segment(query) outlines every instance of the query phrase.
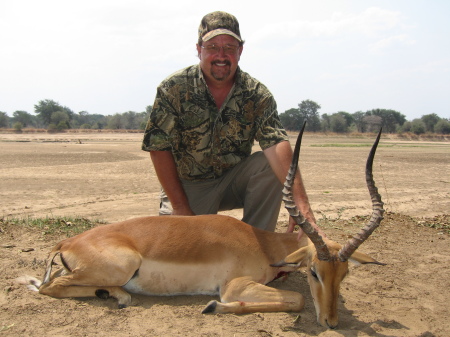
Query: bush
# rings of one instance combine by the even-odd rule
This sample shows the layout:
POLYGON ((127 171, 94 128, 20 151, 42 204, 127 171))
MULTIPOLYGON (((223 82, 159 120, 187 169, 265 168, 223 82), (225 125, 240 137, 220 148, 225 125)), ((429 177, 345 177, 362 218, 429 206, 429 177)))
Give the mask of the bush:
POLYGON ((417 119, 413 121, 411 125, 411 132, 412 132, 417 135, 418 135, 422 134, 426 132, 426 126, 424 122, 419 119, 417 119))
POLYGON ((434 127, 434 129, 435 133, 444 134, 450 134, 450 123, 448 120, 442 119, 436 123, 434 127))
POLYGON ((47 131, 50 133, 54 133, 59 131, 57 127, 54 123, 50 123, 48 126, 47 131))
POLYGON ((69 128, 68 123, 65 121, 60 121, 57 126, 57 129, 60 131, 64 130, 69 128))
POLYGON ((343 115, 337 114, 333 114, 330 118, 330 128, 332 132, 340 133, 344 133, 348 131, 347 123, 345 118, 343 115))
POLYGON ((13 127, 16 132, 22 132, 22 130, 23 126, 21 122, 17 122, 13 124, 13 127))
POLYGON ((412 123, 408 121, 406 122, 400 127, 399 131, 400 133, 407 132, 411 132, 412 124, 412 123))

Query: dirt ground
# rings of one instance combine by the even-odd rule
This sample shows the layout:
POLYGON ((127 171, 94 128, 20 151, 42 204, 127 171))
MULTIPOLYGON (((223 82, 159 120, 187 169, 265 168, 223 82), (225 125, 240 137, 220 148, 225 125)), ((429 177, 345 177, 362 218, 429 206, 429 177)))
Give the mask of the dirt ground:
MULTIPOLYGON (((62 238, 35 230, 13 227, 4 219, 30 217, 79 216, 112 222, 140 216, 157 215, 159 186, 147 152, 140 151, 141 133, 101 133, 25 134, 0 134, 0 220, 0 288, 0 335, 11 336, 280 336, 422 336, 450 336, 450 248, 448 231, 424 225, 450 225, 450 142, 406 141, 387 136, 383 137, 375 159, 374 176, 387 211, 385 221, 359 249, 388 265, 351 267, 351 273, 342 284, 339 308, 340 325, 336 331, 327 330, 316 324, 314 307, 304 273, 300 271, 286 279, 273 282, 274 287, 298 291, 305 296, 306 304, 298 319, 294 313, 272 313, 241 315, 203 315, 199 313, 212 296, 147 297, 133 295, 133 306, 118 311, 114 299, 54 299, 31 292, 13 282, 18 276, 29 274, 41 278, 43 274, 43 264, 51 247, 62 238)), ((342 244, 362 226, 371 206, 364 178, 364 166, 372 138, 344 137, 305 134, 300 165, 313 209, 317 218, 329 237, 342 244)), ((287 212, 283 208, 276 231, 286 231, 287 212)), ((230 211, 225 213, 239 218, 241 211, 230 211)))

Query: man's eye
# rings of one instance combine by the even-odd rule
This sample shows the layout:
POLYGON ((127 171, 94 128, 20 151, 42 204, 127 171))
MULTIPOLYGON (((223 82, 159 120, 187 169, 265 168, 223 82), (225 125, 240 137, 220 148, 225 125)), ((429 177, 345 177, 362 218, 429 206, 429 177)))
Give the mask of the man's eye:
POLYGON ((236 52, 238 47, 234 46, 230 46, 232 45, 228 46, 224 46, 223 48, 225 53, 232 53, 236 52))
POLYGON ((224 50, 222 51, 226 54, 235 54, 237 51, 239 47, 240 46, 231 45, 219 46, 212 44, 213 45, 201 46, 209 53, 219 53, 222 48, 224 50))

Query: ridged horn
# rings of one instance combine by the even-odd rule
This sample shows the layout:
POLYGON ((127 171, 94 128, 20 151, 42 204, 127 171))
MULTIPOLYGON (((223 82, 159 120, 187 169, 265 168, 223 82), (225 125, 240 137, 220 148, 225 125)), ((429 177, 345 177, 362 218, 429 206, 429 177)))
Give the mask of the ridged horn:
POLYGON ((306 123, 304 123, 296 142, 292 160, 286 179, 282 193, 283 193, 283 200, 286 208, 289 214, 296 222, 313 243, 315 246, 319 260, 328 261, 330 258, 330 253, 322 237, 318 232, 306 219, 297 208, 293 198, 292 188, 297 170, 301 143, 306 123))
POLYGON ((366 163, 366 182, 372 202, 372 209, 373 211, 370 220, 365 227, 361 229, 359 233, 349 240, 341 249, 338 254, 341 261, 347 261, 355 251, 372 233, 380 224, 384 213, 383 204, 382 200, 374 181, 372 171, 373 162, 375 154, 380 138, 382 129, 381 128, 372 147, 366 163))

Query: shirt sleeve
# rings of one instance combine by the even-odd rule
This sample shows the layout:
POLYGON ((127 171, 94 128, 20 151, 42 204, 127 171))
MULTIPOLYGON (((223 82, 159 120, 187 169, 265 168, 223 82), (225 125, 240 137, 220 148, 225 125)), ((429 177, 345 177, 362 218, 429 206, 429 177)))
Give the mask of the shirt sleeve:
POLYGON ((177 113, 173 106, 173 99, 166 89, 162 85, 157 88, 157 93, 144 134, 142 146, 142 150, 147 151, 171 151, 173 147, 173 143, 174 133, 176 133, 176 129, 175 127, 177 119, 177 113))
POLYGON ((256 135, 256 139, 263 150, 279 143, 283 141, 288 140, 288 136, 282 125, 278 115, 276 102, 274 98, 271 94, 267 94, 261 101, 260 109, 264 109, 263 110, 260 123, 256 135))

